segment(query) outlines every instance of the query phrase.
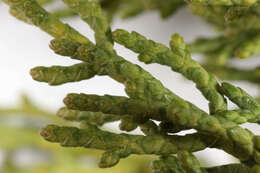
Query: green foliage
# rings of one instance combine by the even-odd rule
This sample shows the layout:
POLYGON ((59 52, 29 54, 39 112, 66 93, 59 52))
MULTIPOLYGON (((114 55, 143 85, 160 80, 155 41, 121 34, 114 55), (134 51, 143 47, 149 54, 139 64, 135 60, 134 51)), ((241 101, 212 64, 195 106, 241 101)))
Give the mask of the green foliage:
MULTIPOLYGON (((16 107, 0 108, 0 118, 1 122, 0 131, 0 135, 2 139, 0 142, 0 148, 5 154, 3 166, 0 170, 4 173, 44 173, 48 172, 53 173, 70 173, 75 171, 80 173, 87 172, 100 173, 113 172, 118 173, 122 171, 129 173, 144 173, 151 173, 151 169, 149 167, 149 163, 150 157, 131 157, 122 162, 115 167, 105 170, 99 169, 94 165, 100 152, 93 150, 67 148, 63 148, 58 145, 52 144, 42 139, 39 135, 39 131, 38 127, 48 123, 54 123, 62 125, 72 126, 73 124, 68 121, 64 121, 50 112, 48 112, 32 103, 33 101, 29 99, 26 95, 22 95, 20 102, 16 107), (22 166, 16 163, 16 153, 26 148, 30 148, 39 154, 43 153, 47 158, 38 163, 31 166, 22 166), (9 125, 6 121, 14 120, 24 124, 19 126, 9 125), (83 162, 84 158, 86 158, 92 163, 83 162)), ((97 123, 103 122, 101 117, 97 123)))
POLYGON ((62 0, 69 8, 61 13, 49 13, 39 4, 45 4, 31 0, 4 0, 10 7, 10 12, 17 18, 40 28, 55 38, 50 42, 50 48, 57 54, 82 61, 81 63, 70 66, 35 67, 31 71, 31 75, 35 80, 53 85, 57 85, 89 79, 97 75, 110 77, 125 86, 125 91, 128 97, 106 95, 102 96, 72 93, 67 95, 64 100, 65 107, 61 108, 57 114, 60 118, 80 123, 80 127, 75 127, 70 124, 56 125, 48 125, 41 129, 40 135, 47 141, 58 143, 64 147, 79 147, 102 150, 104 151, 99 163, 99 167, 104 168, 115 166, 120 160, 133 154, 144 155, 158 155, 160 159, 153 162, 153 168, 155 173, 214 173, 220 172, 227 173, 231 170, 238 173, 259 172, 260 158, 260 137, 239 125, 247 122, 252 123, 259 123, 260 105, 245 90, 227 83, 219 83, 213 74, 207 71, 218 71, 219 69, 224 78, 236 80, 240 79, 258 83, 258 75, 256 71, 253 76, 247 71, 224 67, 228 59, 237 56, 241 58, 247 58, 260 52, 258 28, 258 18, 259 8, 256 0, 211 1, 203 0, 188 1, 188 4, 194 13, 202 16, 213 25, 222 31, 222 35, 212 39, 199 39, 192 44, 186 45, 181 36, 174 33, 168 47, 148 39, 136 32, 130 32, 120 29, 111 32, 110 21, 116 12, 122 13, 124 18, 134 16, 144 11, 158 9, 163 17, 168 16, 184 5, 183 1, 164 0, 163 2, 157 0, 137 1, 116 0, 110 1, 62 0), (163 86, 161 82, 139 66, 130 62, 119 56, 114 48, 114 41, 139 54, 138 59, 147 64, 155 63, 168 66, 175 72, 179 73, 196 84, 197 88, 209 102, 209 113, 200 109, 195 105, 183 99, 163 86), (201 167, 200 162, 192 153, 208 148, 216 148, 224 151, 239 159, 241 163, 208 168, 201 167), (61 22, 58 17, 74 15, 77 14, 85 21, 95 33, 95 44, 68 25, 61 22), (119 134, 107 131, 100 128, 104 123, 120 121, 120 130, 128 132, 140 127, 144 135, 119 134), (202 53, 211 58, 210 63, 201 65, 190 57, 192 52, 202 53), (187 129, 195 129, 197 132, 183 136, 176 134, 171 134, 187 129), (233 110, 227 109, 227 98, 240 108, 233 110), (209 70, 213 63, 215 69, 209 70), (154 121, 160 121, 159 126, 154 121), (244 22, 248 23, 244 27, 244 22))

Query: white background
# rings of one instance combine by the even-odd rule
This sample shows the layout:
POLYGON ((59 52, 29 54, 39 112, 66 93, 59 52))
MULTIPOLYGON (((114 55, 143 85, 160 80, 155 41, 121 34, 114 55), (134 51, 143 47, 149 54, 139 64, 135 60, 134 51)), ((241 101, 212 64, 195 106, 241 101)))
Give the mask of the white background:
MULTIPOLYGON (((0 106, 13 105, 17 102, 18 97, 21 92, 27 92, 38 104, 54 111, 63 105, 62 100, 68 93, 74 92, 78 93, 82 92, 90 94, 98 94, 125 95, 123 86, 119 84, 107 77, 96 77, 90 80, 58 86, 49 86, 45 83, 40 83, 32 80, 29 74, 29 70, 36 66, 67 65, 78 63, 78 61, 56 55, 48 47, 51 37, 37 28, 18 21, 8 14, 8 9, 6 5, 0 3, 0 106)), ((148 38, 167 45, 172 34, 176 32, 184 36, 185 41, 189 42, 198 36, 209 36, 215 33, 213 30, 197 17, 193 16, 187 9, 183 9, 172 17, 166 20, 161 20, 157 12, 152 12, 146 13, 136 18, 125 20, 116 19, 112 27, 113 29, 122 28, 130 31, 134 30, 144 35, 148 38)), ((140 65, 155 76, 156 78, 161 80, 164 85, 183 98, 190 101, 208 112, 207 102, 197 90, 192 82, 186 80, 176 73, 171 71, 168 67, 157 65, 145 65, 137 61, 136 54, 116 44, 118 53, 130 61, 140 65)), ((230 162, 231 157, 222 153, 224 152, 212 149, 197 153, 212 165, 224 164, 230 162)), ((88 25, 84 23, 79 19, 65 20, 78 30, 93 41, 93 32, 89 29, 88 25)), ((234 63, 241 67, 248 67, 257 66, 258 62, 258 58, 252 58, 248 60, 240 60, 234 63)), ((241 87, 247 90, 251 94, 256 96, 258 87, 243 83, 235 82, 241 87)), ((250 126, 255 132, 259 134, 260 130, 254 126, 250 126)))

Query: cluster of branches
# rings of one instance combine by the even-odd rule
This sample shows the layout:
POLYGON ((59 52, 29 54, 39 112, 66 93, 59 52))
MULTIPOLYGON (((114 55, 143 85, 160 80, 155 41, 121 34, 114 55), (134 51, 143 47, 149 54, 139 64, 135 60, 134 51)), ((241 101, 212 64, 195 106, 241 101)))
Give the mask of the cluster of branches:
MULTIPOLYGON (((185 5, 185 2, 182 0, 165 0, 162 4, 160 0, 130 0, 132 1, 126 0, 95 0, 98 1, 102 8, 108 20, 111 22, 115 14, 119 14, 122 18, 126 18, 133 17, 143 12, 151 10, 158 10, 163 18, 169 17, 170 15, 174 13, 181 7, 185 5)), ((57 17, 58 18, 63 18, 74 17, 78 15, 75 11, 70 8, 66 7, 60 7, 51 11, 53 16, 57 17)), ((28 20, 22 16, 20 12, 15 7, 11 7, 9 13, 10 11, 10 14, 21 20, 25 22, 30 23, 30 20, 28 20)), ((54 4, 55 4, 56 0, 37 0, 38 4, 44 6, 48 6, 54 4)))
POLYGON ((123 161, 116 167, 109 169, 100 169, 96 167, 96 165, 100 151, 81 148, 76 150, 73 148, 64 148, 42 140, 39 134, 39 128, 47 124, 52 123, 70 126, 74 124, 69 121, 65 121, 61 119, 54 114, 43 109, 33 103, 34 101, 30 99, 26 94, 21 95, 19 103, 17 105, 10 107, 0 107, 0 134, 1 138, 0 145, 1 152, 4 156, 3 161, 1 165, 0 172, 7 173, 47 173, 58 173, 56 172, 69 173, 73 172, 82 173, 88 172, 95 173, 108 173, 110 172, 119 173, 123 172, 128 173, 151 173, 151 170, 149 166, 150 157, 132 157, 123 161), (34 161, 30 166, 26 164, 18 162, 17 156, 22 153, 23 158, 27 153, 20 152, 25 149, 29 149, 39 154, 36 164, 34 161), (10 121, 13 120, 20 125, 10 125, 10 121), (85 159, 87 163, 86 166, 85 159))
POLYGON ((50 48, 57 54, 82 61, 81 63, 69 66, 36 67, 31 70, 31 76, 35 80, 53 85, 57 85, 89 79, 97 75, 110 77, 125 86, 126 97, 108 95, 104 96, 72 93, 67 95, 64 100, 65 107, 61 108, 57 114, 60 118, 81 123, 79 127, 49 125, 42 129, 40 133, 42 137, 48 141, 58 143, 65 147, 80 147, 104 150, 99 166, 105 168, 116 165, 121 159, 133 154, 145 155, 144 154, 160 156, 158 160, 153 161, 153 170, 157 173, 212 173, 219 172, 226 173, 231 172, 245 173, 249 172, 256 173, 260 172, 260 137, 254 134, 249 130, 238 126, 244 123, 259 123, 260 105, 244 90, 228 83, 218 83, 214 76, 208 72, 197 62, 191 58, 191 51, 196 51, 210 55, 214 54, 222 66, 224 61, 234 55, 244 58, 258 53, 257 21, 253 23, 249 30, 240 25, 245 21, 249 22, 248 16, 253 15, 257 20, 257 1, 252 0, 214 1, 204 0, 188 2, 193 10, 203 16, 209 21, 224 31, 224 35, 215 39, 201 39, 190 45, 186 45, 180 35, 174 33, 168 47, 148 39, 136 32, 130 32, 120 29, 111 31, 109 22, 114 11, 122 5, 126 5, 126 16, 132 16, 146 10, 159 9, 162 15, 166 17, 182 6, 184 2, 165 0, 165 4, 158 0, 136 1, 113 1, 63 0, 70 10, 79 15, 95 32, 95 44, 68 25, 63 23, 54 15, 48 12, 35 0, 3 0, 9 6, 14 16, 38 27, 55 38, 50 42, 50 48), (114 41, 139 54, 138 59, 147 64, 157 63, 169 67, 195 83, 197 88, 209 102, 209 113, 202 110, 193 104, 181 98, 163 86, 161 82, 139 66, 131 63, 119 56, 114 48, 114 41), (208 168, 204 168, 192 153, 207 148, 216 148, 224 151, 239 159, 241 163, 208 168), (140 127, 144 135, 116 134, 98 128, 107 122, 121 121, 119 126, 122 131, 128 132, 140 127), (187 129, 194 129, 198 132, 182 136, 174 134, 187 129), (240 108, 232 110, 227 110, 227 98, 240 108), (112 1, 120 5, 113 5, 112 1))

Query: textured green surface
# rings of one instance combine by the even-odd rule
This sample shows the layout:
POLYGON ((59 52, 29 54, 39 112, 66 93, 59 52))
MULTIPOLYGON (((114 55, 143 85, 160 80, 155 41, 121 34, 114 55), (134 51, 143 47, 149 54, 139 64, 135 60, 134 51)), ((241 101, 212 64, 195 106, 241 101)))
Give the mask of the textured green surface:
MULTIPOLYGON (((187 1, 190 7, 194 13, 200 15, 224 33, 220 36, 212 39, 200 39, 188 46, 184 42, 182 37, 177 34, 173 34, 168 47, 148 39, 134 31, 130 33, 121 29, 111 32, 110 23, 113 16, 117 11, 123 12, 123 17, 130 17, 145 11, 158 9, 163 17, 168 16, 184 5, 184 1, 159 0, 133 1, 115 0, 111 1, 63 0, 67 7, 64 12, 52 14, 46 11, 35 0, 4 0, 11 8, 11 12, 16 18, 37 26, 55 38, 50 42, 50 48, 57 54, 81 61, 81 63, 70 66, 35 67, 30 71, 33 79, 53 85, 57 85, 89 79, 97 75, 110 77, 125 86, 125 91, 128 97, 106 95, 102 96, 83 94, 68 94, 64 100, 66 107, 61 108, 56 115, 68 121, 81 122, 79 127, 51 125, 42 128, 40 135, 48 141, 58 143, 65 147, 79 147, 104 150, 98 167, 104 168, 115 166, 120 160, 133 154, 144 155, 160 155, 159 160, 154 161, 153 168, 155 173, 195 173, 228 172, 232 169, 237 172, 245 173, 250 172, 259 173, 260 153, 260 137, 239 125, 247 122, 254 123, 259 123, 259 116, 260 106, 250 95, 240 88, 227 83, 219 84, 214 75, 206 71, 210 65, 216 63, 221 69, 233 55, 244 59, 259 52, 258 11, 257 1, 252 0, 236 1, 187 1), (168 66, 174 71, 179 73, 195 83, 197 87, 209 102, 209 113, 202 110, 195 105, 181 98, 163 86, 161 82, 139 66, 130 62, 119 56, 114 48, 114 41, 139 54, 138 59, 147 64, 155 63, 168 66), (209 168, 202 168, 199 162, 192 152, 203 150, 207 148, 216 148, 221 149, 239 159, 241 164, 228 165, 209 168), (90 27, 95 32, 95 44, 68 25, 61 22, 57 17, 76 15, 77 13, 90 27), (144 135, 119 134, 102 130, 99 126, 115 121, 121 121, 119 127, 123 131, 131 131, 139 127, 144 135), (204 67, 191 58, 191 52, 198 52, 214 58, 204 67), (194 128, 197 132, 183 136, 173 133, 194 128), (227 110, 227 99, 236 104, 239 108, 234 110, 227 110), (247 21, 246 26, 239 26, 247 21), (177 157, 172 155, 177 153, 177 157)), ((248 80, 257 81, 257 71, 250 80, 245 76, 250 72, 226 69, 231 71, 235 79, 243 78, 248 80)))
POLYGON ((101 126, 106 123, 111 122, 117 121, 121 119, 121 117, 116 115, 108 114, 104 114, 100 112, 93 112, 83 111, 71 110, 65 107, 63 108, 62 108, 57 112, 57 116, 58 116, 66 120, 80 122, 85 121, 92 124, 101 126))
POLYGON ((173 154, 177 153, 181 149, 191 151, 197 151, 205 147, 203 143, 197 143, 195 138, 191 138, 191 135, 181 136, 171 136, 167 138, 160 136, 148 136, 136 135, 120 134, 116 134, 109 132, 103 131, 92 125, 88 125, 84 129, 80 129, 73 127, 61 127, 54 125, 49 125, 41 130, 41 135, 47 140, 53 142, 59 142, 62 146, 71 147, 82 147, 99 149, 104 150, 122 150, 122 154, 126 156, 130 154, 150 154, 163 155, 168 153, 173 154), (195 141, 197 145, 193 145, 190 141, 195 141))
POLYGON ((81 64, 76 64, 72 66, 67 67, 59 66, 53 66, 48 68, 46 67, 37 67, 31 70, 30 73, 34 80, 36 80, 42 82, 46 82, 50 85, 58 85, 70 82, 75 82, 80 81, 85 79, 89 79, 95 76, 96 74, 94 70, 92 69, 94 65, 87 63, 79 63, 81 64))
POLYGON ((108 44, 106 50, 98 48, 88 44, 80 44, 76 42, 71 42, 67 40, 63 39, 56 39, 51 42, 51 48, 57 53, 64 56, 70 56, 71 58, 80 60, 91 63, 96 71, 98 75, 107 75, 119 82, 124 84, 126 93, 132 98, 143 100, 150 102, 153 100, 168 102, 175 100, 179 102, 184 102, 181 98, 174 94, 169 90, 164 87, 161 82, 154 78, 151 74, 144 70, 139 66, 131 63, 125 60, 121 57, 117 55, 113 49, 111 49, 111 44, 108 44))
POLYGON ((226 103, 222 95, 219 94, 217 90, 218 84, 214 77, 203 69, 200 64, 193 60, 190 55, 182 38, 178 34, 174 34, 170 43, 171 50, 162 44, 156 43, 152 40, 148 40, 143 36, 135 32, 129 33, 123 30, 118 30, 113 33, 113 37, 117 43, 121 44, 125 46, 129 49, 139 54, 139 60, 147 64, 154 63, 170 66, 172 70, 180 73, 187 78, 195 82, 197 87, 210 102, 210 108, 212 113, 226 109, 226 103))
POLYGON ((180 161, 182 166, 186 171, 186 172, 193 173, 207 173, 205 172, 207 171, 202 168, 201 167, 199 162, 195 156, 187 151, 179 151, 177 156, 180 161))

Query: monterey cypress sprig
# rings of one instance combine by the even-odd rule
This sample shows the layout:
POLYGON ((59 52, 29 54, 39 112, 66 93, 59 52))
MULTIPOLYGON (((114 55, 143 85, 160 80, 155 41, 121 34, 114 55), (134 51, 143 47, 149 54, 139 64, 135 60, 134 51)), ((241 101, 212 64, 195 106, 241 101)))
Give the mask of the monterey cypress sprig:
MULTIPOLYGON (((160 155, 160 159, 153 163, 154 171, 160 173, 208 173, 220 171, 225 172, 235 169, 243 173, 251 171, 255 173, 259 172, 260 156, 260 137, 239 125, 247 122, 254 123, 259 123, 260 106, 251 96, 241 89, 227 83, 220 85, 213 75, 205 70, 202 65, 192 59, 189 47, 184 42, 182 37, 177 34, 173 34, 169 47, 147 39, 136 32, 130 33, 121 29, 112 32, 110 26, 110 18, 123 5, 131 4, 126 16, 135 15, 146 10, 159 9, 164 18, 180 8, 184 2, 167 0, 163 3, 157 0, 141 1, 126 1, 114 0, 109 3, 104 0, 99 2, 84 0, 62 0, 74 14, 78 14, 92 29, 95 33, 95 44, 68 25, 63 23, 53 14, 49 13, 34 0, 3 0, 10 6, 12 14, 19 19, 37 26, 55 38, 50 42, 50 48, 57 54, 82 61, 81 63, 70 66, 37 67, 31 70, 32 79, 52 85, 58 85, 90 79, 97 75, 109 77, 124 85, 127 97, 107 95, 103 96, 83 94, 70 94, 63 100, 66 106, 58 111, 57 115, 65 120, 79 122, 81 127, 49 125, 42 129, 40 133, 42 137, 48 141, 58 143, 65 147, 79 147, 103 150, 104 152, 98 165, 102 168, 114 166, 122 159, 134 154, 160 155), (147 64, 155 63, 168 66, 174 71, 193 81, 204 96, 209 102, 209 114, 193 104, 181 98, 163 86, 161 82, 139 66, 130 62, 119 56, 114 48, 114 41, 139 54, 139 60, 147 64), (242 164, 231 165, 208 168, 203 168, 192 152, 203 150, 207 148, 218 148, 238 158, 242 164), (144 135, 118 134, 102 130, 98 127, 107 123, 121 120, 120 129, 124 131, 131 131, 139 127, 144 135), (196 129, 197 133, 189 134, 184 136, 173 134, 186 129, 196 129), (236 110, 228 110, 225 97, 240 107, 236 110), (159 125, 154 122, 159 120, 159 125), (177 154, 176 158, 173 154, 177 154)), ((226 60, 236 52, 243 57, 250 56, 258 52, 258 30, 250 36, 246 34, 254 31, 249 31, 239 37, 230 40, 226 37, 209 40, 200 40, 191 50, 211 54, 215 53, 226 60), (240 38, 244 43, 239 42, 240 38)), ((225 10, 226 20, 230 21, 246 14, 254 15, 250 9, 254 7, 239 8, 225 7, 221 6, 217 12, 207 10, 206 18, 225 10)), ((214 1, 192 1, 190 6, 198 6, 203 4, 224 5, 245 5, 249 6, 258 3, 254 0, 235 1, 223 1, 215 2, 214 1)), ((212 22, 217 25, 223 15, 212 22)), ((232 29, 233 25, 226 27, 232 29)))
POLYGON ((65 39, 56 39, 51 42, 51 47, 54 51, 56 53, 63 56, 68 56, 74 59, 83 60, 81 61, 92 63, 98 75, 107 75, 113 79, 125 85, 125 90, 128 95, 132 98, 143 100, 150 102, 153 100, 163 101, 168 103, 174 100, 178 103, 179 102, 184 102, 181 98, 174 94, 168 89, 165 88, 161 83, 161 82, 154 78, 151 74, 144 70, 139 66, 131 63, 127 61, 121 57, 117 55, 113 49, 111 49, 111 45, 107 44, 109 50, 98 49, 98 48, 88 44, 81 44, 77 42, 71 42, 65 39))
POLYGON ((192 152, 200 150, 206 146, 202 142, 198 142, 192 138, 188 135, 180 137, 181 136, 172 136, 168 137, 158 136, 145 136, 139 135, 117 134, 112 133, 103 131, 92 125, 89 124, 82 129, 80 129, 73 127, 61 127, 54 125, 50 125, 41 130, 41 134, 45 139, 51 142, 56 142, 60 143, 63 147, 81 147, 98 149, 110 151, 108 152, 112 154, 104 153, 101 160, 102 167, 110 167, 116 164, 120 159, 128 156, 131 154, 154 154, 159 155, 172 154, 176 154, 180 150, 187 150, 192 152), (192 141, 196 143, 196 145, 193 144, 192 141), (107 157, 113 157, 109 159, 107 157), (106 163, 103 161, 106 160, 106 163))
POLYGON ((125 46, 129 49, 139 54, 139 60, 147 64, 156 63, 169 66, 174 71, 181 73, 182 75, 196 83, 197 88, 201 91, 204 96, 210 101, 209 105, 212 113, 226 109, 226 103, 223 97, 217 90, 218 86, 217 82, 214 77, 202 68, 201 65, 192 59, 190 54, 186 48, 186 46, 182 38, 178 35, 174 34, 170 43, 171 50, 165 46, 161 44, 153 42, 152 40, 148 40, 143 36, 135 32, 129 33, 123 30, 118 30, 113 33, 113 37, 116 42, 125 46))
MULTIPOLYGON (((100 97, 92 95, 84 95, 70 94, 65 100, 65 104, 70 108, 78 110, 96 111, 98 110, 104 113, 108 113, 122 115, 128 114, 139 117, 135 119, 148 119, 150 118, 154 120, 176 123, 182 126, 196 129, 196 130, 214 134, 220 137, 228 143, 232 141, 236 143, 237 147, 236 150, 242 150, 248 154, 236 155, 239 157, 251 157, 254 152, 258 153, 257 149, 252 148, 254 145, 254 139, 251 132, 245 130, 235 124, 238 123, 245 123, 246 121, 253 122, 258 122, 254 118, 259 116, 250 111, 240 112, 228 111, 214 117, 206 114, 205 112, 199 112, 191 106, 192 111, 187 112, 184 107, 167 106, 160 104, 152 104, 148 105, 142 102, 132 101, 126 98, 121 97, 117 98, 114 96, 110 96, 100 97), (241 136, 243 139, 241 144, 240 142, 241 136), (255 152, 251 151, 255 150, 255 152)), ((233 150, 226 152, 234 152, 233 150)), ((221 147, 224 147, 224 143, 221 147)))

